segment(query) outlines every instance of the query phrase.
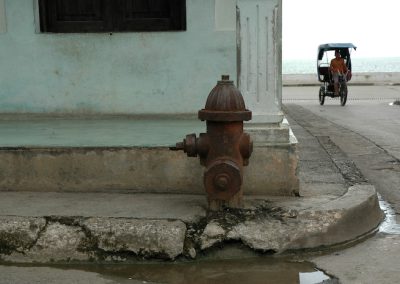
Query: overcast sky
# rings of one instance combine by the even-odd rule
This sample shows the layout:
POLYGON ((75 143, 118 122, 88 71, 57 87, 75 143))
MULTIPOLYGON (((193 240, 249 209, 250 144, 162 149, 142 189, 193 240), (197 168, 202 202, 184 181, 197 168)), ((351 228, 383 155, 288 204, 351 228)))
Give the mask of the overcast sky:
POLYGON ((283 47, 283 59, 301 59, 316 58, 317 48, 319 44, 331 42, 350 42, 357 46, 357 51, 352 53, 353 56, 360 57, 400 57, 400 0, 286 0, 282 0, 283 4, 283 33, 282 37, 283 47))

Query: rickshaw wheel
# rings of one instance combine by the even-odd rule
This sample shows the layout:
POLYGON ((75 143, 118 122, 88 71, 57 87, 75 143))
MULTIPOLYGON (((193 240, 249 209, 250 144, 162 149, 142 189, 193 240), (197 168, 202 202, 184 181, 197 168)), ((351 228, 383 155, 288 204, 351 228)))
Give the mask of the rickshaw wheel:
POLYGON ((319 101, 320 105, 324 105, 325 98, 324 93, 324 89, 321 85, 319 92, 319 101))
POLYGON ((345 106, 347 99, 348 90, 347 89, 347 84, 346 86, 345 84, 341 86, 340 95, 340 100, 341 106, 345 106))

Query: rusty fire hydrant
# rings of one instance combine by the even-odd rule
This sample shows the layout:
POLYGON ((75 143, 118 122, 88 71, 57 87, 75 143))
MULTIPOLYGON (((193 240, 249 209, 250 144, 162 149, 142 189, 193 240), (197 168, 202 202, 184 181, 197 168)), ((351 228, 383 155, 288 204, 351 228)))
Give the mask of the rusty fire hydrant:
POLYGON ((208 197, 209 210, 219 210, 225 206, 228 207, 238 208, 242 207, 242 199, 243 193, 241 189, 243 177, 243 166, 247 166, 253 149, 253 144, 249 135, 243 132, 243 121, 251 120, 252 112, 246 109, 244 101, 240 92, 229 79, 229 76, 223 75, 221 80, 213 89, 208 96, 205 108, 198 111, 198 118, 203 121, 206 120, 207 129, 207 133, 201 133, 197 139, 196 134, 188 134, 183 141, 176 144, 176 150, 182 150, 190 157, 195 157, 199 155, 201 165, 206 167, 204 174, 204 184, 208 197))

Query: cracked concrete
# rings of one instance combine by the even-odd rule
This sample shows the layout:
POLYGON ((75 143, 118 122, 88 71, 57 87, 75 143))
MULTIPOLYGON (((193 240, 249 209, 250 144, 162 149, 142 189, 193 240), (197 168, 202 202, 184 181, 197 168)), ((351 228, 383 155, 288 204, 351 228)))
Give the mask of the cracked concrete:
POLYGON ((169 259, 173 259, 182 254, 186 231, 186 225, 181 221, 177 220, 173 221, 165 220, 147 220, 112 218, 89 218, 81 223, 90 233, 91 237, 97 241, 97 248, 106 252, 128 252, 145 257, 155 257, 169 259))
POLYGON ((0 222, 1 226, 0 235, 0 253, 5 254, 9 253, 13 251, 21 252, 27 249, 29 249, 36 244, 39 237, 39 233, 45 228, 46 224, 46 220, 43 218, 26 217, 14 216, 0 216, 0 222))
MULTIPOLYGON (((211 248, 222 245, 226 242, 239 241, 255 251, 280 253, 298 249, 311 249, 350 241, 374 229, 379 223, 382 217, 374 187, 369 185, 357 185, 352 187, 342 196, 334 198, 324 198, 316 202, 315 198, 307 202, 307 198, 277 198, 269 200, 265 198, 246 198, 244 209, 226 209, 221 212, 208 212, 204 210, 201 217, 191 218, 190 222, 177 219, 166 219, 161 216, 156 219, 144 219, 113 217, 67 216, 46 216, 42 218, 2 216, 0 227, 1 258, 5 261, 18 262, 133 261, 144 258, 175 259, 179 257, 195 258, 199 253, 205 254, 211 248)), ((198 203, 199 208, 205 200, 186 195, 188 203, 198 203)), ((166 210, 174 210, 166 195, 161 205, 166 210)))
POLYGON ((1 256, 4 261, 17 262, 46 262, 103 260, 107 258, 111 260, 122 259, 116 255, 138 256, 148 258, 158 258, 173 259, 182 254, 186 231, 186 225, 181 221, 157 220, 145 220, 118 218, 68 218, 64 221, 61 217, 54 219, 50 217, 44 218, 14 217, 2 216, 0 228, 0 240, 1 256))

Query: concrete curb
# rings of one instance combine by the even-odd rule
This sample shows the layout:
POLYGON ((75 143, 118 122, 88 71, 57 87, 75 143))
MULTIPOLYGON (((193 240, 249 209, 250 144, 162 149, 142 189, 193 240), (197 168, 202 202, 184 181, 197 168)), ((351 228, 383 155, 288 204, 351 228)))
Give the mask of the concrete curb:
POLYGON ((276 211, 266 216, 257 216, 229 227, 221 220, 213 220, 208 223, 201 237, 201 248, 204 249, 223 241, 239 240, 251 248, 257 250, 281 253, 289 250, 310 249, 347 242, 369 232, 378 226, 383 216, 379 206, 378 199, 374 187, 370 185, 358 185, 349 188, 348 192, 341 197, 330 200, 330 196, 322 196, 318 198, 305 198, 305 200, 297 200, 275 201, 271 205, 276 211))
MULTIPOLYGON (((57 216, 48 211, 49 215, 37 216, 14 216, 3 213, 0 219, 0 256, 3 261, 28 263, 33 262, 80 262, 92 261, 97 262, 134 261, 142 259, 163 259, 172 260, 179 257, 195 258, 199 254, 207 254, 207 250, 215 246, 223 246, 224 242, 239 241, 256 251, 282 253, 290 250, 311 249, 347 242, 373 231, 383 219, 374 187, 370 185, 357 185, 349 188, 348 192, 340 197, 326 195, 312 198, 293 197, 289 198, 269 198, 259 197, 246 199, 246 208, 241 210, 227 209, 223 212, 206 213, 204 196, 180 196, 179 201, 189 205, 187 211, 193 206, 202 210, 194 210, 193 216, 182 218, 177 217, 184 212, 178 208, 178 215, 162 213, 172 211, 177 207, 175 199, 171 201, 167 195, 158 196, 163 210, 151 218, 119 217, 117 213, 100 216, 90 216, 96 214, 84 214, 77 216, 64 215, 59 212, 57 216)), ((64 198, 65 193, 58 196, 58 206, 72 207, 72 211, 79 212, 79 208, 71 204, 71 198, 81 199, 90 197, 75 193, 64 198)), ((112 197, 111 193, 108 197, 110 207, 121 205, 121 201, 112 197)), ((126 202, 131 202, 130 198, 137 199, 143 204, 143 198, 136 194, 125 195, 126 202)), ((17 198, 24 199, 24 193, 14 193, 13 200, 18 203, 17 198)), ((40 195, 45 193, 35 193, 35 197, 41 199, 40 195)), ((52 202, 48 195, 44 202, 52 202)), ((149 193, 146 198, 153 198, 149 193)), ((8 193, 2 193, 3 197, 8 193)))

